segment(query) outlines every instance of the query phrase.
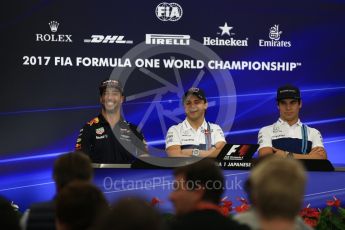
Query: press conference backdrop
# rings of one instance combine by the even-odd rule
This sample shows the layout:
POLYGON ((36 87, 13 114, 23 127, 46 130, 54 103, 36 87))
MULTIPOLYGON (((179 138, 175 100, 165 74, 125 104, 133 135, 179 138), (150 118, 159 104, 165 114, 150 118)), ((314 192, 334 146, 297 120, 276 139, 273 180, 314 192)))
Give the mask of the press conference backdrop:
POLYGON ((345 71, 345 32, 343 28, 345 19, 345 2, 340 0, 288 1, 178 1, 172 2, 150 1, 17 1, 2 3, 0 30, 1 61, 0 120, 0 157, 2 162, 50 157, 73 150, 80 128, 100 112, 98 88, 101 81, 108 78, 120 80, 124 86, 126 98, 123 108, 123 117, 138 126, 145 136, 150 148, 163 149, 153 153, 164 157, 164 141, 167 130, 170 126, 182 121, 185 117, 181 101, 182 93, 192 86, 203 88, 206 92, 209 104, 206 116, 209 121, 217 123, 224 129, 228 143, 256 143, 259 129, 276 121, 279 115, 275 99, 276 88, 284 84, 293 84, 301 88, 303 105, 300 116, 303 122, 321 131, 330 161, 337 164, 345 163, 343 152, 345 148, 345 71))

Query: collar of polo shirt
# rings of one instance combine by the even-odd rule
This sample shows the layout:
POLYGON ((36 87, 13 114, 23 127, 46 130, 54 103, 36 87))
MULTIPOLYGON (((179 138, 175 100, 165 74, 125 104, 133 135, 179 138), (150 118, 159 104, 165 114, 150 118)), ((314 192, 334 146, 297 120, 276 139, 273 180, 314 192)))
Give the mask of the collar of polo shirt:
MULTIPOLYGON (((280 118, 279 117, 278 124, 284 125, 288 124, 288 123, 280 118)), ((298 121, 294 124, 292 126, 298 125, 296 126, 302 126, 303 125, 301 121, 300 120, 299 118, 298 121)))
MULTIPOLYGON (((194 130, 186 118, 183 123, 185 124, 183 126, 184 130, 190 130, 190 129, 194 130)), ((202 128, 202 130, 207 129, 207 123, 205 119, 204 120, 202 124, 199 128, 202 128)))

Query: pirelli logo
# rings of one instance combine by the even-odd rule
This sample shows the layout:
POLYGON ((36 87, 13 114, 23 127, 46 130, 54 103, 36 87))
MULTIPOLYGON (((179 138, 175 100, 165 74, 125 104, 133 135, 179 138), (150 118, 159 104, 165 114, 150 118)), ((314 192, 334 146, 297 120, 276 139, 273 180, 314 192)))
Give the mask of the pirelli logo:
POLYGON ((178 35, 160 34, 146 34, 146 44, 159 45, 189 45, 190 43, 190 35, 178 35))

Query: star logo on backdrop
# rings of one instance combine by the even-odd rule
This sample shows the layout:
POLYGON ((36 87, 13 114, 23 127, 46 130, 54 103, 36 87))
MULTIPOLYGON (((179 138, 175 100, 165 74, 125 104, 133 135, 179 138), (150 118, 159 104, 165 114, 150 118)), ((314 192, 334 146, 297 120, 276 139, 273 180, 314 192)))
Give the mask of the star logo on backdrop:
POLYGON ((224 26, 219 26, 219 28, 220 28, 222 32, 221 31, 221 35, 222 37, 225 33, 226 34, 230 36, 235 34, 234 33, 230 33, 230 30, 234 29, 232 28, 234 27, 229 27, 226 22, 225 22, 224 26))

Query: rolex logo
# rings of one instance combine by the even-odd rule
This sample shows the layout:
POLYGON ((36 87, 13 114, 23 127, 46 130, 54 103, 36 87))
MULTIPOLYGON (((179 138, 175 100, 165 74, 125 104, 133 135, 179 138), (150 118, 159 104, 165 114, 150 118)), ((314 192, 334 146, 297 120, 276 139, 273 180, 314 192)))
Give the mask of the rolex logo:
POLYGON ((56 32, 58 28, 59 24, 59 23, 55 21, 52 21, 48 23, 52 32, 56 32))
POLYGON ((36 36, 36 41, 45 42, 73 42, 72 39, 72 35, 66 34, 58 34, 54 33, 57 32, 59 24, 57 21, 50 21, 48 24, 52 33, 50 34, 45 34, 37 33, 36 36))

